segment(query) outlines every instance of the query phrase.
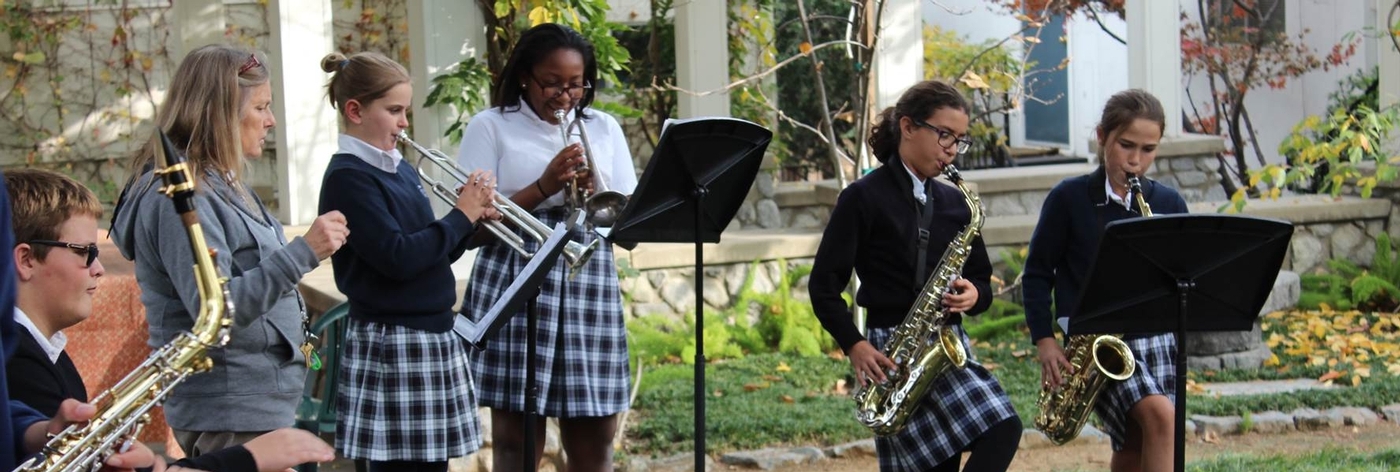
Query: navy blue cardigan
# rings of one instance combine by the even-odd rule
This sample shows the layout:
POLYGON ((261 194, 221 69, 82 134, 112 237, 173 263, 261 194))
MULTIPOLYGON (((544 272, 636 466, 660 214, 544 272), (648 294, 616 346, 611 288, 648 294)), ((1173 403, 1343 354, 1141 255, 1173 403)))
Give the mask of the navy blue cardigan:
POLYGON ((456 299, 456 283, 450 265, 465 252, 468 240, 476 228, 463 212, 453 207, 443 218, 435 220, 430 203, 414 169, 404 160, 400 161, 396 173, 385 172, 350 154, 335 154, 327 167, 320 195, 319 213, 339 210, 344 214, 350 233, 345 245, 331 256, 337 288, 349 299, 351 317, 367 321, 392 324, 438 333, 452 329, 455 313, 452 306, 456 299))
MULTIPOLYGON (((897 157, 850 185, 839 196, 821 240, 809 278, 809 292, 816 316, 842 349, 847 351, 864 338, 857 329, 846 302, 842 296, 853 270, 863 281, 854 301, 868 310, 867 327, 892 327, 900 324, 922 290, 924 282, 914 283, 917 248, 917 229, 922 206, 913 196, 912 181, 897 157)), ((928 181, 933 189, 933 213, 926 255, 926 278, 934 273, 948 244, 969 223, 971 214, 960 192, 950 186, 928 181)), ((982 238, 978 236, 973 242, 972 251, 960 275, 975 285, 979 294, 977 303, 964 314, 974 315, 985 311, 991 304, 990 278, 992 270, 982 238)), ((949 323, 960 323, 961 316, 953 315, 949 323)))
MULTIPOLYGON (((1142 216, 1134 203, 1132 211, 1116 203, 1109 203, 1104 183, 1105 169, 1101 166, 1090 174, 1066 179, 1055 186, 1047 196, 1032 237, 1022 279, 1026 318, 1033 342, 1053 335, 1052 321, 1057 317, 1071 317, 1076 313, 1079 294, 1095 254, 1104 227, 1111 221, 1142 216), (1051 312, 1052 288, 1056 314, 1051 312)), ((1142 179, 1143 194, 1154 214, 1187 213, 1186 203, 1176 190, 1149 179, 1142 179)))

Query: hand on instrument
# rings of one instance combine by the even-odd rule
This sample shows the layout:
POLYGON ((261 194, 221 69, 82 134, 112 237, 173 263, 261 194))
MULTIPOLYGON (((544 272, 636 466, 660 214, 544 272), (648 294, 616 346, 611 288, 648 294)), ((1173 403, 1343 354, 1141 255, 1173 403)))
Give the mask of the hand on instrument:
POLYGON ((490 172, 477 170, 471 173, 463 186, 457 189, 458 195, 455 207, 464 213, 474 223, 487 215, 487 211, 491 210, 495 189, 495 180, 490 172))
POLYGON ((563 148, 550 162, 538 180, 541 188, 546 193, 546 197, 552 196, 564 189, 566 184, 577 177, 576 167, 584 163, 583 151, 581 145, 574 143, 563 148))
POLYGON ((854 371, 857 383, 862 387, 866 386, 871 381, 883 383, 887 380, 885 372, 897 368, 896 364, 878 350, 868 341, 862 340, 853 346, 848 353, 854 371))
POLYGON ((329 257, 345 244, 349 233, 345 216, 340 211, 331 211, 316 218, 304 238, 319 260, 329 257))
MULTIPOLYGON (((88 421, 96 414, 97 410, 95 406, 72 399, 67 399, 62 402, 56 414, 52 419, 35 423, 28 427, 24 433, 23 442, 25 455, 40 451, 52 435, 58 434, 71 425, 88 421)), ((113 455, 106 460, 103 471, 128 471, 140 467, 151 467, 157 465, 156 457, 150 449, 138 441, 133 440, 127 450, 113 455)))
POLYGON ((975 285, 965 279, 960 278, 953 281, 951 285, 951 290, 943 295, 942 304, 950 313, 961 313, 973 307, 977 302, 979 293, 975 285))
POLYGON ((1064 353, 1061 347, 1054 337, 1050 336, 1036 341, 1038 359, 1042 370, 1042 390, 1051 390, 1057 388, 1064 381, 1064 376, 1073 374, 1073 368, 1064 353))

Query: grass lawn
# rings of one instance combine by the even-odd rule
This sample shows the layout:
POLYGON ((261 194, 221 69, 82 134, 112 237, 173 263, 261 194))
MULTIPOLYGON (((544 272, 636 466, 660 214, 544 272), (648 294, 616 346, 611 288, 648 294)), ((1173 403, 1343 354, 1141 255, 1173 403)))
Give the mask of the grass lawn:
POLYGON ((1195 472, 1229 472, 1280 471, 1303 472, 1376 472, 1393 471, 1400 466, 1400 449, 1368 453, 1358 452, 1341 449, 1327 449, 1299 456, 1227 456, 1188 465, 1188 470, 1195 472))
MULTIPOLYGON (((843 358, 801 356, 778 354, 756 354, 707 365, 707 447, 714 453, 782 445, 832 445, 872 436, 854 420, 854 403, 850 397, 851 385, 837 386, 849 376, 849 362, 843 358)), ((1302 312, 1266 317, 1264 333, 1279 361, 1260 369, 1191 373, 1193 381, 1216 381, 1333 376, 1345 387, 1297 393, 1217 398, 1193 393, 1188 400, 1189 414, 1230 415, 1271 410, 1290 411, 1299 407, 1363 406, 1375 409, 1400 399, 1400 375, 1394 366, 1400 349, 1393 349, 1400 317, 1385 314, 1324 317, 1302 312)), ((627 428, 627 453, 660 456, 693 450, 693 367, 681 364, 647 365, 627 428)), ((995 374, 1027 426, 1036 414, 1040 371, 1023 326, 1009 325, 971 346, 977 358, 995 374)), ((1315 457, 1316 461, 1334 460, 1345 454, 1330 451, 1315 457)), ((1265 463, 1260 468, 1228 469, 1209 468, 1200 470, 1280 470, 1265 463)), ((1346 457, 1363 463, 1373 457, 1346 457)))

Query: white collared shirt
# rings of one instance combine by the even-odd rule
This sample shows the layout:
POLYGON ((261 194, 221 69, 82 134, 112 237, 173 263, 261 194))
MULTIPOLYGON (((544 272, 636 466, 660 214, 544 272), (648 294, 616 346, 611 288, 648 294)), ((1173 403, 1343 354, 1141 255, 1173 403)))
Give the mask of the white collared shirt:
MULTIPOLYGON (((534 185, 550 162, 565 146, 558 126, 541 119, 528 105, 521 103, 519 107, 493 108, 477 113, 466 126, 457 158, 459 166, 467 172, 479 170, 491 171, 497 178, 497 191, 504 196, 511 196, 534 185)), ((590 107, 586 112, 590 118, 583 121, 596 165, 596 171, 610 189, 626 195, 633 193, 637 184, 637 175, 624 133, 614 117, 590 107)), ((541 209, 564 205, 563 191, 551 196, 537 207, 541 209)), ((567 120, 572 120, 575 113, 571 110, 567 120)))
POLYGON ((55 332, 53 336, 46 338, 40 330, 24 312, 19 308, 15 306, 14 313, 14 318, 17 323, 23 326, 29 331, 52 362, 56 364, 67 343, 67 337, 63 332, 59 331, 55 332))
POLYGON ((916 200, 922 204, 925 203, 926 196, 925 189, 925 181, 918 178, 909 165, 900 158, 900 161, 910 178, 913 185, 913 193, 916 200))
POLYGON ((1104 184, 1107 197, 1104 203, 1117 203, 1124 207, 1125 209, 1132 210, 1131 203, 1133 195, 1131 188, 1128 191, 1124 198, 1120 198, 1114 191, 1108 178, 1106 176, 1104 184))
POLYGON ((356 137, 346 134, 340 134, 338 140, 339 149, 337 154, 350 154, 355 156, 374 167, 389 173, 397 173, 397 167, 403 157, 399 150, 385 151, 374 146, 356 137))

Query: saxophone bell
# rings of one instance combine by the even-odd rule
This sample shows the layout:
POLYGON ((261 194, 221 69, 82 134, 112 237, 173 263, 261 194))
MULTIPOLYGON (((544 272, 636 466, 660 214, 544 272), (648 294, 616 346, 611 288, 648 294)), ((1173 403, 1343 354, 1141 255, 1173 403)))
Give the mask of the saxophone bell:
POLYGON ((1037 402, 1039 412, 1034 421, 1036 428, 1056 445, 1062 445, 1077 437, 1088 419, 1098 395, 1108 384, 1108 380, 1121 381, 1130 378, 1136 371, 1135 357, 1128 345, 1117 336, 1107 335, 1070 335, 1065 347, 1066 355, 1074 372, 1057 388, 1043 390, 1037 402))

